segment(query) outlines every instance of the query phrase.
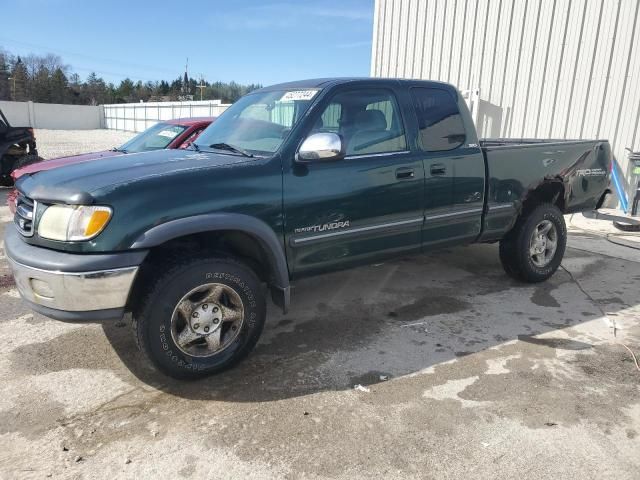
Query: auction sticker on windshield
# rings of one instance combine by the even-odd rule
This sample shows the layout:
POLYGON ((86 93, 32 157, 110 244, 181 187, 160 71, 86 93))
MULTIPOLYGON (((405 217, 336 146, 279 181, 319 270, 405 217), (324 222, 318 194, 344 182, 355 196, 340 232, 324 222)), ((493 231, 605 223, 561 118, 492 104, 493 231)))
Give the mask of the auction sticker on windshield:
POLYGON ((288 91, 281 97, 280 101, 304 101, 311 100, 319 90, 299 90, 297 91, 288 91))

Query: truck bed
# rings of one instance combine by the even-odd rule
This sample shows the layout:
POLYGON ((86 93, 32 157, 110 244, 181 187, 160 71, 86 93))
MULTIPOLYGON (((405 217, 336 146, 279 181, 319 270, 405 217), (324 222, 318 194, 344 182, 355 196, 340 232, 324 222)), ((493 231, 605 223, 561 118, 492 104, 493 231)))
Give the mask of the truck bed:
POLYGON ((529 196, 544 192, 547 199, 549 192, 564 213, 571 213, 595 209, 608 185, 611 160, 611 150, 607 140, 584 140, 528 139, 524 138, 512 139, 495 138, 479 140, 484 155, 487 174, 486 196, 487 200, 487 213, 484 224, 483 240, 492 240, 498 238, 511 228, 515 216, 514 211, 518 213, 529 196))

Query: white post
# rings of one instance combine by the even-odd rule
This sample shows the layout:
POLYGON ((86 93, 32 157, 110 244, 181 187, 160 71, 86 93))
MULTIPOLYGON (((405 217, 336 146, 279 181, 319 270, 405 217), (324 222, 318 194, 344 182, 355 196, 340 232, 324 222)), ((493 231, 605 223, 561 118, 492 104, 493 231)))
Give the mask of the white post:
POLYGON ((36 121, 34 102, 32 101, 28 101, 27 104, 27 111, 29 127, 36 128, 37 128, 36 121))

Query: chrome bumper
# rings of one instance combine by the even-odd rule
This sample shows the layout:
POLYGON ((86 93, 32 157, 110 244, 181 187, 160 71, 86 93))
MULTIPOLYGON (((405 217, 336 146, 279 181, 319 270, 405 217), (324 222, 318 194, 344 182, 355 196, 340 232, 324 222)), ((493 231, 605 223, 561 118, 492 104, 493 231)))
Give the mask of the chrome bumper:
POLYGON ((135 266, 98 271, 84 272, 68 272, 43 270, 20 264, 7 256, 18 289, 23 298, 32 304, 55 310, 67 312, 87 312, 105 310, 121 309, 125 307, 130 290, 132 286, 139 267, 135 266))

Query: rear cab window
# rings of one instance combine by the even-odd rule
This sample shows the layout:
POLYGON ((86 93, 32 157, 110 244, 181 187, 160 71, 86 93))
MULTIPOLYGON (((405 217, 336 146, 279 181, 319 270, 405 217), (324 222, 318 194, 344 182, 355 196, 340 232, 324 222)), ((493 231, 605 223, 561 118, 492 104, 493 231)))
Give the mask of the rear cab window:
POLYGON ((410 91, 418 121, 418 145, 423 151, 434 152, 453 150, 463 145, 466 140, 466 132, 463 120, 459 110, 455 96, 446 89, 426 87, 411 87, 410 91))

